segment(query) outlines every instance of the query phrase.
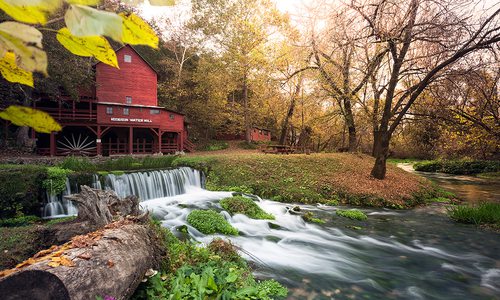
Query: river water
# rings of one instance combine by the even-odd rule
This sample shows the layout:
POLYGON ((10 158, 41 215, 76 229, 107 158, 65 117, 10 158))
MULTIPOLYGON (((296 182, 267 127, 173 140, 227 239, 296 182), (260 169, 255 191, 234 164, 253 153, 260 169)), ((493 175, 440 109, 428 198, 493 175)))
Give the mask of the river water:
POLYGON ((143 201, 141 205, 162 220, 162 224, 174 232, 178 226, 187 225, 190 235, 199 242, 208 243, 217 235, 204 235, 186 223, 186 218, 190 211, 197 208, 204 209, 210 208, 219 211, 241 234, 236 237, 226 237, 243 250, 241 254, 252 263, 258 278, 274 278, 287 286, 290 291, 288 299, 500 299, 500 239, 497 233, 480 230, 473 226, 454 223, 441 213, 431 208, 403 211, 379 209, 363 209, 369 216, 367 221, 356 221, 336 216, 335 212, 339 207, 299 205, 303 211, 311 211, 318 217, 326 221, 323 225, 305 223, 300 216, 288 213, 289 204, 255 198, 259 206, 277 218, 272 221, 250 219, 243 215, 231 216, 220 207, 218 200, 233 195, 229 192, 210 192, 201 188, 201 180, 191 178, 200 174, 184 172, 187 178, 175 181, 184 185, 182 194, 143 201))

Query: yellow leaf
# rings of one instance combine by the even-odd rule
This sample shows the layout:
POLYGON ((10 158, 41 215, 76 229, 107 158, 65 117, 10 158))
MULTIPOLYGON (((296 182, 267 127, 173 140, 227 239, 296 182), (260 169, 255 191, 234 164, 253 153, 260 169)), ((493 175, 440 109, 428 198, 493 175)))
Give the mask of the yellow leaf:
POLYGON ((87 6, 77 5, 71 5, 67 10, 64 17, 66 25, 72 34, 79 37, 94 36, 107 36, 117 41, 121 41, 123 33, 122 24, 123 22, 119 15, 109 12, 95 9, 87 6))
POLYGON ((153 6, 171 6, 175 5, 175 0, 149 0, 150 4, 153 6))
POLYGON ((61 28, 58 32, 56 37, 59 42, 67 49, 71 52, 76 55, 90 57, 94 57, 100 61, 107 64, 119 68, 118 64, 116 54, 112 48, 109 43, 104 37, 96 36, 83 37, 79 37, 72 35, 68 28, 61 28))
POLYGON ((73 261, 66 256, 62 256, 64 257, 61 257, 61 261, 60 262, 62 266, 70 267, 74 267, 75 265, 73 261))
POLYGON ((49 262, 48 265, 49 266, 53 268, 60 266, 60 263, 58 262, 49 262))
POLYGON ((61 260, 61 257, 51 257, 51 261, 56 262, 61 262, 62 258, 61 260))
POLYGON ((71 4, 75 4, 91 6, 95 6, 101 3, 103 1, 101 0, 66 0, 67 3, 71 4))
POLYGON ((20 126, 27 126, 33 128, 35 131, 43 133, 50 133, 54 131, 61 131, 62 129, 60 125, 48 114, 42 111, 33 109, 28 107, 18 106, 11 106, 7 107, 4 111, 0 112, 0 118, 11 121, 14 124, 20 126))
POLYGON ((54 12, 61 6, 63 0, 0 0, 0 7, 3 11, 14 19, 25 23, 36 24, 45 24, 47 21, 47 15, 54 12))
POLYGON ((147 45, 154 48, 158 48, 159 39, 153 29, 141 18, 134 14, 126 15, 122 13, 120 15, 123 19, 123 37, 122 39, 123 43, 134 45, 147 45))
POLYGON ((19 83, 33 87, 34 87, 33 77, 32 73, 19 68, 16 64, 15 58, 15 54, 11 52, 6 52, 4 57, 0 61, 0 72, 5 79, 10 82, 19 83))
POLYGON ((47 75, 47 57, 42 48, 42 33, 32 26, 16 22, 2 22, 0 25, 0 54, 2 57, 8 51, 14 52, 18 60, 17 65, 21 68, 27 71, 33 72, 37 71, 47 75))

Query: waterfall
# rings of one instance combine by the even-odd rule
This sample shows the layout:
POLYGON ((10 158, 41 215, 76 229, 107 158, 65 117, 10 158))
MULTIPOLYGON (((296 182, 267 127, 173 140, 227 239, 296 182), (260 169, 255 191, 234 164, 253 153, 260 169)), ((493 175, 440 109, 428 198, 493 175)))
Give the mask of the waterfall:
POLYGON ((44 206, 42 210, 42 218, 56 218, 69 216, 73 216, 77 215, 77 209, 73 202, 64 199, 64 196, 72 194, 71 187, 70 183, 68 178, 66 178, 66 189, 61 193, 63 194, 55 195, 51 194, 50 191, 46 191, 46 196, 47 202, 44 206))
MULTIPOLYGON (((131 173, 120 175, 109 174, 104 177, 104 189, 109 190, 114 190, 119 197, 125 197, 129 195, 135 195, 139 197, 141 201, 183 194, 194 188, 201 188, 203 183, 201 172, 187 167, 183 167, 171 170, 163 170, 131 173)), ((96 186, 101 184, 96 182, 96 186)))
MULTIPOLYGON (((186 167, 182 167, 171 170, 161 170, 141 172, 129 173, 121 175, 110 174, 104 175, 104 185, 102 185, 98 174, 93 174, 92 188, 99 189, 114 190, 119 197, 125 197, 131 195, 136 195, 142 201, 159 198, 174 196, 187 193, 191 190, 199 189, 203 187, 203 172, 186 167)), ((70 183, 66 178, 66 188, 61 195, 52 195, 47 190, 46 195, 47 202, 42 211, 42 218, 56 218, 77 215, 78 211, 75 205, 70 201, 64 199, 64 196, 69 195, 78 191, 78 184, 76 184, 76 190, 72 191, 70 183)))

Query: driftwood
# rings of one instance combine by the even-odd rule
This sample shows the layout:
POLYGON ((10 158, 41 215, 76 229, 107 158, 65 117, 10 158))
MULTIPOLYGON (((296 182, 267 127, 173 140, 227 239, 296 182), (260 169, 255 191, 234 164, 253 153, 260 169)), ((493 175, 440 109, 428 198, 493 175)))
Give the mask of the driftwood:
POLYGON ((102 227, 110 223, 115 215, 122 216, 135 216, 141 218, 145 218, 146 215, 140 215, 139 202, 138 198, 135 196, 129 196, 122 199, 119 198, 114 191, 93 189, 87 186, 81 186, 81 193, 67 196, 65 198, 76 203, 78 207, 78 213, 77 222, 88 222, 91 226, 102 227))
POLYGON ((159 258, 165 250, 160 248, 156 231, 148 224, 141 223, 147 215, 140 212, 137 198, 129 197, 122 203, 113 191, 92 190, 84 185, 80 194, 68 197, 79 205, 79 222, 88 223, 92 225, 103 224, 104 228, 88 234, 74 237, 66 244, 42 251, 13 269, 0 272, 0 284, 1 298, 6 300, 29 299, 39 300, 58 299, 64 300, 95 299, 99 296, 103 298, 110 296, 116 299, 126 299, 131 296, 148 270, 158 266, 159 258))

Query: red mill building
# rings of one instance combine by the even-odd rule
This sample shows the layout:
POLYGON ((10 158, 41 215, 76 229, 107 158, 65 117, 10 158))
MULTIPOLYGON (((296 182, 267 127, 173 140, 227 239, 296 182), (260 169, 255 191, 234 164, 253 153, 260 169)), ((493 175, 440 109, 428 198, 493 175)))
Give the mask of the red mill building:
POLYGON ((35 108, 48 112, 60 123, 63 128, 61 132, 49 134, 37 134, 37 147, 39 154, 50 155, 97 155, 168 153, 193 149, 187 138, 187 134, 184 115, 158 106, 157 91, 157 74, 150 64, 145 60, 130 46, 125 46, 116 51, 120 69, 114 68, 103 63, 95 64, 95 87, 93 91, 86 93, 81 93, 79 101, 68 100, 59 102, 47 100, 37 102, 35 108))

